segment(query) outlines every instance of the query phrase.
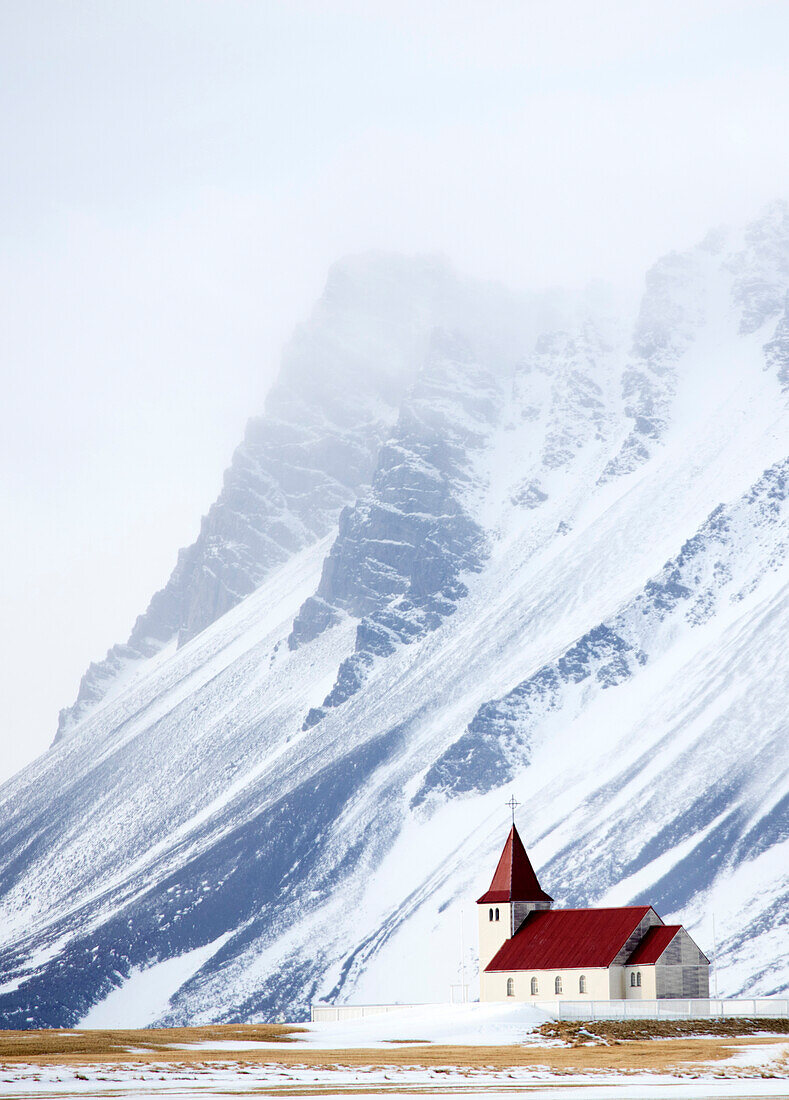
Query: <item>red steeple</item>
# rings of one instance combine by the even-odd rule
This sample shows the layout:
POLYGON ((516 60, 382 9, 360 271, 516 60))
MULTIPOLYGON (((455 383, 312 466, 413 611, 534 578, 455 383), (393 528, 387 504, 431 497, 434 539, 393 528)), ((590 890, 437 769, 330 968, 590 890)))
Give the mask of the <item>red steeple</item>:
POLYGON ((543 901, 552 902, 553 899, 542 890, 516 828, 513 823, 488 891, 478 899, 478 904, 498 903, 518 901, 531 902, 543 901))

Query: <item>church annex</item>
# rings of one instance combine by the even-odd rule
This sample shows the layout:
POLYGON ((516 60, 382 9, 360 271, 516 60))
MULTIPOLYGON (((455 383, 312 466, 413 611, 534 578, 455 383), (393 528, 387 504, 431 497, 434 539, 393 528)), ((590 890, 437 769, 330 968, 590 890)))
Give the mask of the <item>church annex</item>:
POLYGON ((513 823, 488 891, 478 899, 481 1001, 603 1000, 709 997, 709 962, 682 925, 666 925, 652 907, 647 905, 616 908, 553 909, 553 899, 541 888, 516 828, 513 823))

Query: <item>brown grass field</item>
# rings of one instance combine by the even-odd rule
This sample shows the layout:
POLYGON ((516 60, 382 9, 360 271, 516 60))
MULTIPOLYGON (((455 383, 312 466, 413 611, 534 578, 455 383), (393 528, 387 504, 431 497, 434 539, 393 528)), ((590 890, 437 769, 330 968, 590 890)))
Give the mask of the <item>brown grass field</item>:
MULTIPOLYGON (((243 1066, 269 1066, 322 1068, 403 1066, 433 1068, 452 1066, 471 1070, 540 1067, 558 1074, 607 1071, 630 1072, 688 1073, 703 1064, 716 1063, 748 1047, 772 1044, 786 1036, 789 1054, 789 1021, 763 1020, 720 1021, 547 1023, 540 1029, 546 1043, 492 1047, 437 1045, 418 1039, 394 1043, 385 1049, 318 1050, 300 1043, 304 1029, 296 1025, 232 1025, 176 1029, 0 1031, 0 1066, 122 1066, 126 1064, 182 1068, 215 1062, 243 1066), (280 1049, 211 1050, 211 1042, 279 1042, 280 1049), (183 1050, 179 1044, 204 1043, 199 1050, 183 1050)), ((789 1062, 783 1059, 789 1076, 789 1062)))

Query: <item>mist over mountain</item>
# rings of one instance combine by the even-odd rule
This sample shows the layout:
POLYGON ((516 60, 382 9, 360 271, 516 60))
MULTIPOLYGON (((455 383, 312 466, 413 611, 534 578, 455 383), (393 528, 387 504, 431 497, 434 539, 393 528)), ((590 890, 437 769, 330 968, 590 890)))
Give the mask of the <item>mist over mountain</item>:
POLYGON ((461 922, 472 945, 472 906, 500 847, 509 793, 521 801, 518 824, 541 880, 559 905, 653 903, 663 918, 681 920, 709 954, 715 914, 720 993, 778 993, 789 989, 785 944, 789 895, 789 740, 785 707, 789 678, 789 206, 777 202, 743 229, 711 231, 697 247, 656 259, 633 317, 613 310, 595 294, 518 294, 458 276, 441 260, 372 254, 337 263, 308 322, 294 334, 263 415, 251 421, 201 530, 124 641, 88 669, 50 751, 0 788, 0 927, 0 1013, 8 1027, 100 1024, 109 1004, 126 1004, 133 1023, 195 1023, 303 1016, 317 998, 442 1000, 457 974, 461 922))

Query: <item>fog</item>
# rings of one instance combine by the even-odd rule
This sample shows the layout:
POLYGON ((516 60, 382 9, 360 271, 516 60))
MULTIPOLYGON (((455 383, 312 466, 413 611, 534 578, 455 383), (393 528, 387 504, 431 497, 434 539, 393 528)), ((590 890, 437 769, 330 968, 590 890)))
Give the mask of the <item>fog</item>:
POLYGON ((374 248, 445 253, 461 270, 524 287, 579 285, 595 277, 632 289, 658 254, 693 242, 717 223, 747 219, 772 197, 789 197, 789 146, 787 142, 789 6, 782 0, 647 2, 341 2, 202 0, 118 3, 6 0, 0 13, 2 255, 0 259, 2 510, 2 778, 46 748, 87 664, 122 639, 173 566, 177 549, 194 538, 248 417, 261 410, 284 340, 321 290, 328 264, 345 253, 374 248))

